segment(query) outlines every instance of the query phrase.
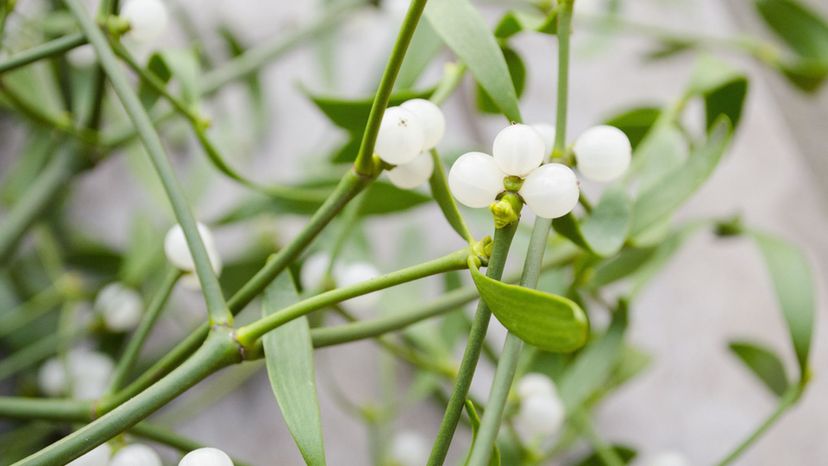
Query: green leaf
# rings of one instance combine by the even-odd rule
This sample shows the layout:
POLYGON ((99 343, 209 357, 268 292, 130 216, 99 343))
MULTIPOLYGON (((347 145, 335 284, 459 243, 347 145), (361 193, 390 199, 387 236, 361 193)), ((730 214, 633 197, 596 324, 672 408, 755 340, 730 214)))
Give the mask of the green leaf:
POLYGON ((437 203, 446 219, 453 229, 463 238, 470 241, 473 239, 458 209, 454 198, 449 191, 445 172, 440 158, 435 150, 432 150, 431 155, 434 162, 434 169, 429 181, 431 192, 434 199, 437 203))
POLYGON ((780 397, 785 393, 789 386, 788 380, 784 366, 779 357, 771 350, 759 344, 745 341, 734 341, 729 344, 729 348, 744 364, 753 374, 761 380, 770 391, 780 397))
POLYGON ((721 118, 711 130, 705 143, 695 150, 685 163, 673 170, 638 196, 633 205, 633 221, 630 231, 631 235, 638 235, 664 218, 669 216, 698 190, 710 176, 720 160, 732 136, 731 126, 727 118, 721 118))
POLYGON ((596 392, 600 390, 610 377, 617 364, 624 342, 624 336, 627 326, 627 304, 622 301, 614 313, 612 322, 606 333, 598 340, 587 346, 577 357, 561 378, 558 384, 560 396, 568 412, 575 412, 596 392))
POLYGON ((494 36, 488 28, 484 19, 468 0, 431 0, 424 11, 426 17, 437 33, 459 58, 466 64, 476 80, 493 99, 496 105, 509 120, 517 122, 522 121, 515 88, 510 78, 508 66, 501 50, 494 36))
MULTIPOLYGON (((305 90, 306 95, 333 124, 361 138, 363 132, 367 123, 374 97, 370 96, 358 98, 346 98, 314 94, 309 91, 305 90)), ((421 91, 412 91, 408 90, 397 92, 390 97, 389 106, 399 105, 407 100, 417 98, 428 98, 434 89, 428 89, 421 91)))
POLYGON ((598 204, 584 221, 579 224, 578 220, 571 214, 553 220, 553 226, 555 230, 592 254, 604 257, 613 255, 619 251, 623 245, 630 227, 631 205, 630 200, 621 186, 616 185, 607 189, 598 204))
POLYGON ((553 352, 572 352, 583 346, 588 338, 589 326, 586 314, 576 303, 567 298, 515 285, 507 284, 487 277, 474 267, 470 267, 472 276, 481 297, 501 323, 511 332, 526 342, 543 350, 553 352))
MULTIPOLYGON (((630 463, 637 455, 637 451, 629 446, 623 445, 611 445, 610 448, 616 452, 614 453, 626 463, 630 463)), ((598 452, 593 452, 574 464, 574 466, 605 466, 606 464, 598 452)))
POLYGON ((636 150, 629 173, 629 179, 635 179, 639 193, 645 191, 661 180, 669 173, 679 168, 687 160, 688 145, 686 139, 679 128, 673 122, 661 120, 655 124, 636 150))
POLYGON ((697 95, 703 97, 705 105, 706 128, 710 129, 721 114, 726 115, 734 128, 738 126, 741 116, 748 88, 747 77, 741 72, 732 67, 725 62, 709 56, 702 56, 697 63, 691 79, 688 91, 690 95, 697 95))
MULTIPOLYGON (((256 126, 254 135, 262 135, 267 128, 269 117, 267 102, 264 89, 261 78, 261 71, 248 73, 244 79, 250 107, 254 109, 255 115, 254 123, 256 126)), ((241 55, 248 49, 228 25, 224 25, 219 28, 219 33, 232 57, 237 57, 241 55)))
POLYGON ((430 197, 414 190, 401 189, 389 183, 383 182, 374 182, 368 187, 363 195, 365 198, 360 205, 359 214, 361 216, 381 215, 391 213, 404 211, 423 204, 431 200, 430 197))
POLYGON ((395 89, 399 90, 412 88, 443 47, 442 41, 433 29, 428 21, 420 21, 417 26, 395 82, 395 89))
POLYGON ((605 124, 617 127, 625 133, 630 140, 633 149, 635 150, 658 119, 662 111, 660 107, 643 106, 645 107, 636 107, 615 115, 606 120, 605 124))
POLYGON ((499 39, 507 39, 521 32, 539 32, 547 34, 556 34, 557 28, 557 15, 554 9, 548 16, 544 15, 539 12, 531 12, 519 10, 511 10, 505 13, 495 28, 494 35, 499 39))
POLYGON ((807 8, 799 2, 791 0, 757 0, 755 4, 760 14, 766 23, 774 32, 783 41, 800 56, 813 59, 828 60, 828 23, 814 11, 807 8))
POLYGON ((130 225, 129 240, 120 268, 119 277, 125 283, 137 288, 156 270, 162 259, 162 240, 155 229, 151 220, 144 215, 139 214, 134 217, 130 225))
MULTIPOLYGON (((515 50, 509 47, 502 47, 502 51, 508 67, 511 79, 514 85, 518 99, 522 96, 526 81, 526 67, 522 58, 515 50)), ((485 90, 478 84, 476 87, 476 98, 477 106, 480 111, 485 113, 496 114, 500 113, 498 106, 485 90)))
POLYGON ((178 83, 180 87, 180 93, 184 101, 190 104, 194 104, 198 101, 200 94, 199 82, 202 71, 198 54, 195 50, 189 49, 164 49, 161 53, 163 58, 173 77, 178 83))
POLYGON ((800 250, 786 241, 771 235, 751 230, 750 234, 760 249, 771 277, 780 307, 788 327, 792 344, 796 354, 800 369, 800 376, 804 381, 808 376, 808 364, 815 314, 815 291, 808 261, 800 250))
MULTIPOLYGON (((472 431, 472 445, 475 442, 480 428, 481 419, 476 410, 472 401, 467 398, 464 405, 468 415, 472 431)), ((493 446, 493 451, 489 462, 489 466, 500 466, 501 462, 499 449, 496 442, 493 446)), ((468 459, 466 461, 468 464, 468 459)))
MULTIPOLYGON (((286 423, 307 465, 325 465, 325 457, 322 434, 320 409, 317 397, 312 343, 307 318, 303 316, 287 323, 266 334, 263 338, 263 344, 268 375, 270 382, 286 423)), ((299 301, 295 286, 289 273, 283 273, 267 288, 263 306, 263 316, 271 315, 283 308, 299 301)))

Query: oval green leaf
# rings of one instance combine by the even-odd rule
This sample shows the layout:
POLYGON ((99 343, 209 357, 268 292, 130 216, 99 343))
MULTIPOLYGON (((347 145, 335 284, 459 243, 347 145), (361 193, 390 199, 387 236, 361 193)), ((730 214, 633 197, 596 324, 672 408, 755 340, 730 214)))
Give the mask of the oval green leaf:
POLYGON ((592 254, 603 257, 614 255, 621 249, 628 234, 631 218, 631 203, 622 186, 616 185, 606 190, 597 206, 593 210, 586 219, 581 222, 571 213, 565 216, 553 220, 553 226, 557 232, 592 254))
POLYGON ((807 259, 799 249, 780 238, 757 231, 751 231, 750 234, 758 246, 768 268, 784 318, 787 324, 792 344, 796 354, 800 369, 800 377, 805 380, 808 372, 807 368, 812 338, 815 315, 815 292, 810 269, 807 259))
POLYGON ((508 330, 526 342, 545 351, 556 352, 572 352, 580 348, 587 342, 589 331, 589 324, 585 313, 576 303, 566 298, 536 290, 501 282, 485 276, 476 267, 471 267, 472 277, 480 295, 491 311, 508 330))
POLYGON ((431 0, 425 10, 425 15, 432 27, 454 53, 466 64, 476 80, 508 119, 515 122, 522 121, 516 91, 511 79, 508 67, 500 46, 481 15, 468 0, 431 0))
POLYGON ((734 341, 729 344, 729 348, 744 364, 753 374, 761 380, 768 389, 776 395, 780 397, 788 390, 789 384, 784 366, 779 357, 771 350, 759 344, 745 341, 734 341))
MULTIPOLYGON (((325 457, 321 424, 321 416, 317 395, 313 354, 313 347, 307 318, 303 316, 289 322, 266 334, 263 338, 263 344, 269 380, 287 426, 307 464, 313 466, 325 466, 325 457)), ((283 273, 267 288, 263 306, 263 316, 270 315, 289 305, 296 303, 299 299, 295 286, 289 273, 283 273)))

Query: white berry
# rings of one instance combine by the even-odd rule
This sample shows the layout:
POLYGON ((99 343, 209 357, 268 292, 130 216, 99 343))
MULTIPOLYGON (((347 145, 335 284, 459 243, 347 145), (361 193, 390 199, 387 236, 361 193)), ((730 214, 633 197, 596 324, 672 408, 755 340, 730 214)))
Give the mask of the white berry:
POLYGON ((179 466, 233 466, 234 464, 229 456, 221 450, 214 448, 201 448, 190 452, 182 458, 178 465, 179 466))
POLYGON ((395 165, 405 164, 413 160, 423 149, 425 145, 425 133, 423 125, 420 120, 412 111, 399 107, 389 107, 384 113, 375 145, 375 153, 385 162, 395 165))
POLYGON ((94 399, 100 397, 105 392, 115 365, 107 355, 80 348, 69 352, 65 362, 57 358, 52 358, 46 361, 41 367, 38 374, 38 381, 41 391, 50 396, 57 396, 66 395, 71 379, 72 396, 77 399, 94 399))
POLYGON ((391 444, 389 455, 394 465, 405 466, 421 466, 427 462, 429 451, 429 447, 421 435, 411 432, 402 432, 395 436, 391 444))
POLYGON ((38 384, 41 392, 49 396, 56 397, 65 394, 67 383, 66 371, 63 362, 57 358, 51 358, 42 364, 38 372, 38 384))
POLYGON ((66 464, 66 466, 107 466, 111 455, 111 448, 106 442, 96 447, 85 454, 66 464))
POLYGON ((624 132, 612 126, 600 125, 589 129, 580 135, 575 142, 573 148, 577 163, 578 170, 587 178, 594 181, 605 182, 618 178, 626 171, 630 164, 632 151, 630 141, 624 132))
POLYGON ((498 133, 493 142, 493 156, 496 164, 505 174, 523 177, 541 164, 545 154, 544 142, 538 132, 528 125, 516 124, 505 128, 498 133))
POLYGON ((168 12, 166 7, 161 0, 128 0, 121 10, 120 16, 128 22, 130 26, 128 33, 129 37, 144 43, 152 41, 160 37, 167 27, 168 19, 168 12))
POLYGON ((538 123, 536 124, 532 124, 531 126, 539 135, 544 143, 544 153, 546 157, 551 154, 553 150, 556 136, 556 130, 554 126, 549 124, 543 123, 538 123))
POLYGON ((565 409, 562 403, 557 397, 539 396, 532 396, 521 401, 520 407, 514 419, 514 425, 518 434, 525 443, 532 444, 548 441, 559 432, 565 418, 565 409))
POLYGON ((430 153, 423 151, 415 159, 405 164, 398 165, 394 168, 388 171, 389 180, 396 186, 403 189, 412 189, 428 181, 432 174, 434 169, 434 162, 430 153))
POLYGON ((470 152, 459 157, 455 162, 450 170, 448 177, 448 184, 453 195, 460 203, 473 208, 480 208, 489 206, 496 198, 498 194, 504 191, 503 180, 506 175, 500 170, 492 157, 480 152, 470 152))
POLYGON ((689 460, 681 454, 673 451, 665 451, 652 456, 643 463, 643 466, 691 466, 689 460))
POLYGON ((156 452, 151 448, 142 444, 132 444, 123 448, 116 453, 109 464, 109 466, 162 466, 162 461, 156 452))
MULTIPOLYGON (((341 267, 335 268, 333 272, 337 287, 342 288, 358 284, 377 277, 380 275, 379 271, 371 264, 364 262, 357 262, 341 267)), ((369 294, 358 296, 342 303, 356 311, 367 311, 372 309, 378 303, 380 296, 380 292, 374 292, 369 294)))
POLYGON ((325 253, 318 253, 311 256, 305 260, 302 266, 300 276, 301 283, 305 289, 313 290, 322 286, 322 281, 328 269, 330 261, 330 256, 325 253))
POLYGON ((91 44, 84 44, 69 51, 66 56, 68 62, 73 66, 77 68, 84 68, 89 67, 95 64, 97 60, 97 56, 95 51, 91 44))
POLYGON ((577 177, 571 169, 563 164, 550 163, 542 166, 531 172, 524 181, 519 193, 534 214, 544 218, 557 218, 563 216, 572 211, 578 202, 579 194, 579 187, 577 177))
MULTIPOLYGON (((182 229, 180 225, 176 224, 168 232, 165 238, 164 247, 166 255, 170 263, 179 269, 186 272, 195 272, 195 264, 182 229)), ((208 254, 208 257, 213 267, 214 272, 218 274, 222 268, 222 262, 210 231, 205 225, 197 222, 197 228, 208 254)))
POLYGON ((534 396, 557 397, 557 392, 554 384, 549 377, 539 373, 528 373, 519 380, 516 387, 516 392, 521 399, 525 399, 534 396))
POLYGON ((428 150, 436 146, 442 138, 445 132, 446 123, 445 118, 440 108, 432 102, 424 99, 411 99, 402 104, 401 107, 409 111, 418 117, 422 125, 424 133, 424 143, 423 150, 428 150))
POLYGON ((94 305, 95 311, 101 315, 107 328, 116 332, 121 332, 133 329, 137 326, 140 321, 143 309, 143 301, 140 294, 135 290, 117 282, 114 282, 104 287, 98 294, 94 305))

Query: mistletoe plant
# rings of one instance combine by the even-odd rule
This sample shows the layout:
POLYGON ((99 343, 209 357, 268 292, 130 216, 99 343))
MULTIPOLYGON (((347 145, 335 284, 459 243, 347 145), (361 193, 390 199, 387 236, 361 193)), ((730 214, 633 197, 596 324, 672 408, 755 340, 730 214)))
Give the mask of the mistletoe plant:
MULTIPOLYGON (((93 15, 81 0, 54 1, 43 18, 28 19, 13 0, 3 0, 0 20, 2 117, 25 132, 25 142, 3 177, 2 201, 6 210, 0 225, 0 345, 4 396, 0 400, 0 463, 20 465, 161 466, 161 456, 147 442, 169 446, 181 452, 179 466, 243 465, 216 447, 232 449, 232 444, 205 447, 172 431, 155 413, 208 376, 244 362, 262 359, 283 417, 306 464, 326 464, 313 350, 372 338, 387 355, 412 367, 418 376, 405 399, 429 400, 444 413, 433 444, 410 432, 387 433, 402 399, 387 389, 382 401, 361 406, 342 401, 369 426, 375 464, 443 465, 457 428, 470 429, 473 438, 463 465, 532 465, 563 457, 568 464, 626 465, 638 454, 631 446, 611 444, 597 435, 590 414, 608 394, 644 370, 650 357, 626 341, 625 333, 637 293, 691 235, 709 228, 721 237, 743 237, 755 242, 768 267, 799 367, 795 378, 774 351, 756 342, 730 341, 731 350, 778 399, 778 409, 719 463, 731 464, 800 398, 807 386, 814 307, 810 270, 802 253, 782 239, 746 226, 737 218, 672 222, 673 215, 713 173, 738 127, 748 89, 747 76, 713 56, 720 51, 743 53, 780 72, 802 91, 815 91, 828 75, 828 24, 795 0, 755 0, 757 10, 786 48, 757 39, 705 37, 624 22, 617 1, 608 2, 607 15, 576 15, 576 0, 533 1, 503 12, 493 31, 469 0, 410 0, 375 92, 365 100, 306 94, 349 139, 331 155, 328 173, 289 184, 262 184, 234 168, 218 132, 228 120, 212 121, 202 109, 221 106, 216 96, 233 83, 245 83, 253 112, 254 141, 266 119, 260 69, 309 41, 331 54, 333 27, 373 5, 362 1, 327 4, 321 16, 291 33, 246 48, 228 27, 220 31, 229 51, 222 59, 206 48, 186 17, 159 0, 104 0, 93 15), (567 131, 572 23, 581 34, 645 34, 657 43, 653 59, 698 52, 698 64, 682 95, 663 107, 632 108, 573 137, 567 131), (172 213, 166 236, 148 219, 139 219, 127 247, 112 249, 71 228, 61 204, 78 178, 110 158, 127 157, 131 151, 151 163, 151 183, 159 183, 172 213), (361 226, 366 217, 392 214, 432 202, 461 239, 453 252, 409 266, 383 274, 367 258, 361 226), (180 144, 173 122, 183 122, 214 173, 242 186, 250 194, 217 220, 196 219, 183 186, 202 184, 204 176, 174 168, 168 148, 180 144), (557 99, 548 121, 523 123, 518 99, 525 84, 525 63, 509 42, 521 34, 539 34, 557 44, 557 99), (507 120, 488 148, 449 158, 439 152, 454 125, 440 108, 463 85, 468 74, 474 79, 477 111, 504 115, 507 120), (171 295, 179 285, 201 295, 207 312, 198 325, 153 359, 144 345, 163 318, 171 295), (211 233, 228 225, 278 224, 283 213, 304 216, 303 228, 287 242, 270 239, 241 258, 223 257, 211 233), (446 292, 433 299, 390 299, 398 286, 436 275, 445 276, 446 292), (496 367, 488 398, 480 401, 468 391, 481 356, 496 367), (192 43, 187 52, 149 45, 167 37, 169 19, 178 18, 192 43), (437 83, 415 88, 428 65, 446 55, 451 54, 437 83), (501 351, 492 348, 485 338, 492 316, 509 331, 501 351), (702 131, 689 130, 686 107, 696 100, 704 106, 702 131), (595 200, 581 189, 580 178, 598 182, 602 194, 595 200), (519 276, 504 274, 510 254, 523 263, 519 276), (487 226, 486 235, 474 236, 466 218, 487 226), (380 317, 365 318, 365 308, 389 308, 380 317), (459 309, 476 299, 479 303, 471 318, 459 309), (611 316, 609 326, 589 324, 602 314, 611 316), (529 210, 535 219, 531 230, 520 222, 529 210), (459 362, 452 351, 460 341, 465 349, 459 362), (594 451, 579 458, 583 439, 594 451), (465 287, 457 272, 467 270, 471 280, 465 287), (527 250, 509 248, 516 237, 527 250), (454 200, 472 209, 462 214, 454 200), (77 305, 94 302, 86 314, 77 305), (347 323, 333 324, 334 313, 347 323)), ((681 455, 669 452, 650 457, 650 465, 687 464, 681 455)), ((243 376, 230 369, 235 386, 260 367, 243 376)), ((403 249, 417 250, 415 237, 403 249)))

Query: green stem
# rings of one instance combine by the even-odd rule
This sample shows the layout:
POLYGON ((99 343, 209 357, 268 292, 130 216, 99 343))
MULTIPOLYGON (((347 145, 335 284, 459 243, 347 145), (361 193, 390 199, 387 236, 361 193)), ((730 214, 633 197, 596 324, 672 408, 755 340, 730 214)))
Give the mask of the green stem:
MULTIPOLYGON (((215 332, 206 340, 205 344, 186 361, 160 381, 105 415, 60 440, 16 463, 15 466, 50 466, 66 463, 133 426, 209 375, 221 368, 241 360, 239 349, 230 331, 218 326, 215 332)), ((83 405, 72 404, 73 409, 83 405)), ((78 414, 69 410, 66 414, 78 414)), ((0 412, 2 409, 2 402, 0 398, 0 412)))
MULTIPOLYGON (((434 444, 428 462, 428 466, 438 466, 443 464, 456 428, 462 414, 470 385, 480 356, 482 346, 491 316, 491 312, 482 299, 478 305, 458 372, 457 378, 450 397, 434 444)), ((507 227, 495 230, 493 249, 487 266, 486 275, 491 278, 501 279, 511 243, 517 228, 517 221, 507 227)))
POLYGON ((163 310, 174 287, 182 274, 178 269, 169 271, 152 301, 149 305, 138 326, 128 342, 115 368, 107 393, 111 394, 122 387, 139 356, 141 349, 163 310))
POLYGON ((744 440, 731 452, 716 465, 718 466, 726 466, 733 463, 737 459, 776 423, 787 410, 797 402, 801 395, 804 387, 800 384, 797 384, 788 389, 780 399, 779 403, 774 411, 767 417, 765 421, 761 424, 744 440))
POLYGON ((238 329, 237 334, 237 339, 246 349, 251 347, 266 333, 285 323, 319 309, 359 296, 432 275, 466 268, 468 259, 473 252, 468 248, 464 248, 455 252, 437 259, 393 272, 350 286, 336 289, 316 295, 238 329))
POLYGON ((24 303, 16 308, 6 313, 0 321, 0 339, 11 334, 55 308, 59 304, 63 301, 64 294, 58 283, 40 292, 24 303))
MULTIPOLYGON (((503 413, 523 345, 523 341, 509 332, 506 337, 504 348, 497 366, 489 397, 476 440, 473 444, 468 466, 482 466, 487 465, 500 428, 503 413)), ((558 16, 558 30, 557 35, 559 43, 558 66, 558 90, 556 116, 556 136, 554 153, 562 154, 565 146, 567 122, 570 41, 573 0, 564 0, 559 3, 558 16)), ((529 244, 522 274, 520 285, 529 288, 536 288, 539 279, 549 231, 552 220, 538 217, 535 222, 529 244)))
POLYGON ((45 58, 49 58, 61 54, 86 43, 86 37, 82 34, 70 34, 47 42, 18 53, 12 56, 0 63, 0 74, 2 74, 27 65, 45 58))
POLYGON ((76 421, 89 419, 92 411, 90 402, 77 400, 16 397, 0 397, 0 417, 16 419, 34 419, 56 421, 76 421))
POLYGON ((398 74, 407 50, 426 4, 427 0, 412 0, 398 35, 382 77, 372 105, 359 151, 354 164, 355 170, 362 174, 371 174, 375 172, 373 153, 382 118, 391 96, 396 78, 398 74))
POLYGON ((72 119, 65 115, 60 118, 44 112, 36 106, 28 102, 6 86, 1 80, 0 83, 0 92, 12 106, 16 110, 27 118, 40 125, 49 129, 53 129, 76 139, 85 146, 92 147, 96 146, 98 142, 98 133, 87 128, 78 127, 73 123, 72 119))
POLYGON ((232 324, 232 315, 229 311, 222 295, 220 286, 209 259, 206 249, 196 226, 196 222, 167 157, 161 141, 139 99, 131 87, 103 33, 85 11, 79 0, 64 0, 74 16, 82 31, 96 51, 100 64, 133 123, 166 192, 178 222, 181 226, 195 263, 197 273, 206 302, 211 323, 226 325, 232 324))

